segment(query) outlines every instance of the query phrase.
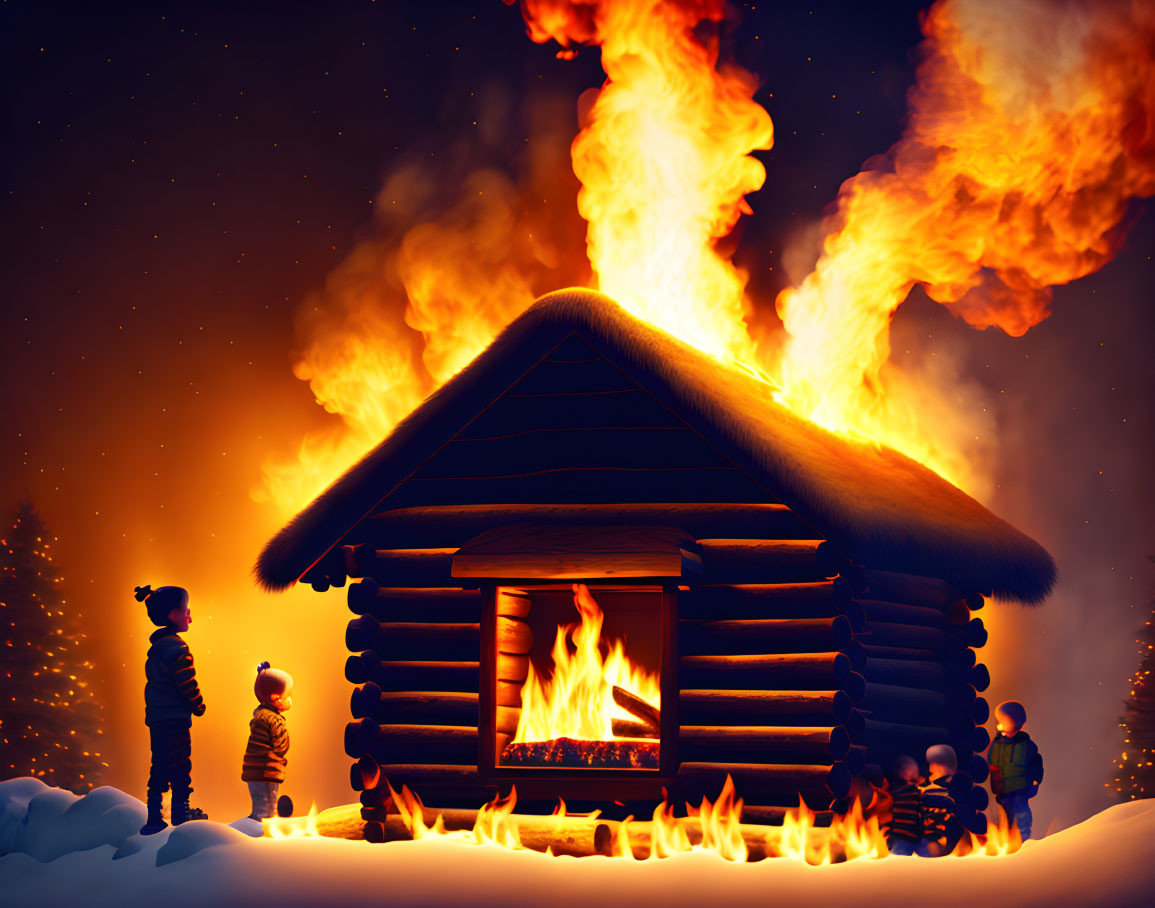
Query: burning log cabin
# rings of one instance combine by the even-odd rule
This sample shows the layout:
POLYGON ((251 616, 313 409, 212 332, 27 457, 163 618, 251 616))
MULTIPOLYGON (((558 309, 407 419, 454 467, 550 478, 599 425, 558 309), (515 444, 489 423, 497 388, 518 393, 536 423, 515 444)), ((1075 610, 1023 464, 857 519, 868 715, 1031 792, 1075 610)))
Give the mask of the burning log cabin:
POLYGON ((833 435, 774 403, 765 384, 643 323, 597 292, 569 289, 543 297, 267 544, 255 571, 271 591, 306 581, 320 592, 349 583, 346 679, 355 685, 344 743, 370 839, 385 829, 389 789, 407 785, 432 806, 475 806, 516 785, 520 808, 548 812, 558 800, 645 815, 666 795, 672 803, 716 796, 728 774, 745 802, 743 821, 773 823, 801 798, 816 811, 844 811, 854 778, 868 761, 889 768, 895 756, 949 741, 976 782, 986 777, 987 668, 975 659, 988 636, 976 612, 989 596, 1039 603, 1054 584, 1055 566, 1044 549, 933 472, 892 450, 833 435))

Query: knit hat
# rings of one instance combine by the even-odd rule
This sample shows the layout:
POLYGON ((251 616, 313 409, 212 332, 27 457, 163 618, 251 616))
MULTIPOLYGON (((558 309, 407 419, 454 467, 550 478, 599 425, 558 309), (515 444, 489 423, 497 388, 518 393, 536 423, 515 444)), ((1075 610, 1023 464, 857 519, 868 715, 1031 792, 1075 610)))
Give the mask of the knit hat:
POLYGON ((137 601, 145 602, 148 616, 155 625, 163 627, 169 624, 168 616, 174 610, 183 610, 189 602, 189 595, 186 589, 175 586, 163 586, 153 590, 150 585, 135 588, 135 597, 137 601))

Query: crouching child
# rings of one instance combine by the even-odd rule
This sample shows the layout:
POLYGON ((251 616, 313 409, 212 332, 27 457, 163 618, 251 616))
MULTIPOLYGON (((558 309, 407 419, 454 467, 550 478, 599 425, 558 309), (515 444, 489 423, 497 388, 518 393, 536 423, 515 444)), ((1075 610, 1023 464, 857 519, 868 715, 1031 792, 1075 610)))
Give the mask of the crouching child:
POLYGON ((929 782, 922 790, 923 837, 915 852, 921 856, 935 857, 951 854, 963 834, 963 826, 957 814, 956 804, 950 792, 951 782, 957 770, 957 754, 950 745, 941 744, 930 747, 926 752, 929 782))
POLYGON ((272 668, 266 660, 258 666, 254 689, 258 704, 250 721, 250 732, 244 756, 241 779, 248 783, 252 804, 251 818, 258 820, 275 816, 279 788, 286 778, 287 757, 290 741, 284 714, 293 705, 290 694, 294 679, 286 672, 272 668))
POLYGON ((922 797, 919 785, 920 773, 918 762, 910 755, 902 755, 895 760, 895 781, 891 791, 893 800, 891 821, 886 831, 888 849, 891 855, 912 856, 923 836, 922 797))
POLYGON ((1009 823, 1013 822, 1017 827, 1023 842, 1031 837, 1033 817, 1028 801, 1036 795, 1043 776, 1043 763, 1037 747, 1023 728, 1026 721, 1025 707, 1020 701, 1008 700, 996 707, 997 733, 988 750, 991 788, 1009 823))

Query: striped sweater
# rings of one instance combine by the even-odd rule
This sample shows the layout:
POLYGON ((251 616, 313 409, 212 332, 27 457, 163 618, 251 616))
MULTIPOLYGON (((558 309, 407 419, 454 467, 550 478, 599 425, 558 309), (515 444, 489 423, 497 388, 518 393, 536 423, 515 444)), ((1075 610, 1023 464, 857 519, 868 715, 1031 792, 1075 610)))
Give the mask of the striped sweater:
POLYGON ((197 681, 191 651, 172 626, 164 626, 152 634, 145 665, 146 684, 145 689, 146 724, 151 725, 169 722, 191 722, 191 715, 204 715, 205 705, 197 681))
POLYGON ((250 732, 243 760, 241 779, 247 782, 283 782, 285 778, 288 751, 290 743, 286 722, 282 714, 271 705, 262 703, 254 710, 250 725, 250 732))
POLYGON ((921 811, 921 792, 916 782, 907 782, 893 790, 892 820, 887 831, 888 838, 918 842, 923 836, 923 819, 921 811))

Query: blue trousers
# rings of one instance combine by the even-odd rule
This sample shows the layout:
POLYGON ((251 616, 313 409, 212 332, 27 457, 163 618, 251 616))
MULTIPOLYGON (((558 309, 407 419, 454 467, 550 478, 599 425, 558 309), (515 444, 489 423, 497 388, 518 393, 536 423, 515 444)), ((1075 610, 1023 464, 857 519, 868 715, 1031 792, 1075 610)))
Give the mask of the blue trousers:
POLYGON ((1025 841, 1030 838, 1032 829, 1032 814, 1029 804, 1029 795, 1027 789, 1014 792, 995 797, 1006 817, 1009 825, 1012 821, 1017 827, 1022 840, 1025 841))

